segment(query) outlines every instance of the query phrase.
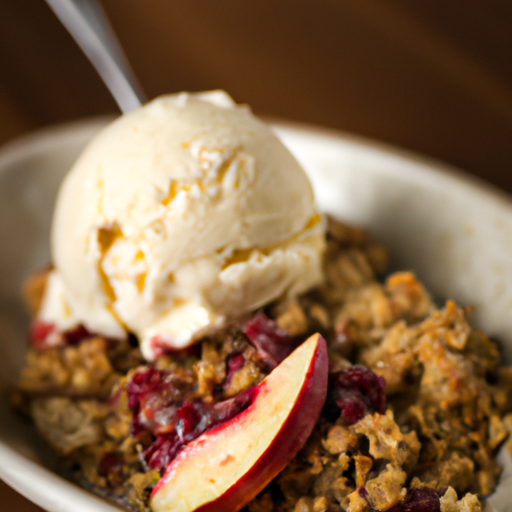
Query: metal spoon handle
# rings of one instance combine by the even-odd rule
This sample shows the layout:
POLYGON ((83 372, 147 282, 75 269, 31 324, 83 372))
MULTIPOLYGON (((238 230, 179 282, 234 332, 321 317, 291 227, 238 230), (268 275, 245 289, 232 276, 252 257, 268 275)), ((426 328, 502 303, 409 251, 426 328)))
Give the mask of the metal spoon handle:
POLYGON ((114 98, 122 112, 127 112, 139 106, 147 101, 141 87, 136 78, 129 64, 101 5, 98 0, 46 0, 53 11, 70 33, 96 69, 114 98))

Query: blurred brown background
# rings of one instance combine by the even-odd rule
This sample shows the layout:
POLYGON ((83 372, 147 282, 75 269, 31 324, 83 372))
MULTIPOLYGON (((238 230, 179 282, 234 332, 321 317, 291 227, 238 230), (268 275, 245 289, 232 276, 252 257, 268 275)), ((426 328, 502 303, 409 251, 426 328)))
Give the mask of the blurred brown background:
MULTIPOLYGON (((379 139, 433 156, 458 166, 512 192, 512 3, 506 0, 432 0, 426 1, 388 0, 102 0, 135 71, 150 98, 170 91, 224 88, 238 101, 251 104, 255 113, 328 126, 379 139)), ((42 0, 0 0, 0 142, 45 125, 117 111, 114 102, 84 56, 42 0)), ((27 512, 39 510, 0 483, 0 501, 5 509, 27 512)))
MULTIPOLYGON (((388 0, 102 0, 132 65, 150 98, 171 91, 225 88, 240 102, 250 103, 257 113, 334 127, 397 144, 445 160, 512 191, 512 36, 512 3, 506 0, 431 0, 427 1, 388 0)), ((116 106, 90 65, 42 0, 1 0, 0 15, 0 142, 43 125, 114 111, 116 106)))

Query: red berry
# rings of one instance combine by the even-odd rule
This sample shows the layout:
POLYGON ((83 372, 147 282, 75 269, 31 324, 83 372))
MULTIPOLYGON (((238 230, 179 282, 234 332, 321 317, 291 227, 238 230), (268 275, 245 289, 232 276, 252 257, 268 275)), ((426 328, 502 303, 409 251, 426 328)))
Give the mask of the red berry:
POLYGON ((261 310, 251 320, 245 324, 243 331, 252 345, 256 347, 262 358, 266 362, 270 369, 273 369, 291 353, 295 347, 295 343, 293 341, 284 330, 279 328, 276 322, 267 317, 261 310))
POLYGON ((384 377, 378 377, 375 373, 360 366, 353 366, 333 375, 331 379, 330 402, 334 402, 336 408, 340 410, 340 415, 345 421, 349 425, 353 424, 360 420, 365 414, 376 412, 383 414, 386 408, 385 385, 384 377))

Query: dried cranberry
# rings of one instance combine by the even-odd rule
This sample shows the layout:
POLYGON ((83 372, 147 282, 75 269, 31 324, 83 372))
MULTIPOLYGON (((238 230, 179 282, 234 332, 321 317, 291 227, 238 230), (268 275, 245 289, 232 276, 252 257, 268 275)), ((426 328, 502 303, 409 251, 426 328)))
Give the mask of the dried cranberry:
POLYGON ((213 414, 217 423, 222 423, 232 418, 247 408, 252 403, 256 389, 255 385, 239 393, 234 397, 217 403, 213 405, 213 414))
POLYGON ((437 493, 434 489, 426 487, 420 488, 410 488, 407 493, 404 499, 389 509, 388 512, 440 512, 440 501, 437 493))
POLYGON ((172 461, 183 447, 183 445, 177 437, 176 435, 165 434, 157 436, 156 440, 143 452, 143 458, 145 463, 149 469, 156 469, 161 471, 165 469, 168 464, 172 461))
POLYGON ((94 335, 81 325, 67 331, 61 331, 57 330, 55 324, 45 322, 39 319, 35 319, 31 326, 29 338, 31 344, 38 349, 45 349, 53 346, 66 345, 77 345, 84 339, 93 337, 94 335))
POLYGON ((94 337, 94 334, 88 331, 84 326, 80 325, 74 329, 69 331, 65 331, 64 334, 65 343, 71 345, 76 345, 80 343, 84 339, 94 337))
POLYGON ((144 371, 138 372, 133 375, 126 387, 128 402, 128 407, 134 412, 139 408, 141 399, 142 399, 149 393, 158 390, 162 383, 163 377, 163 372, 153 367, 147 367, 144 371))
POLYGON ((145 430, 144 426, 143 426, 139 420, 138 415, 134 415, 130 424, 129 433, 132 438, 138 438, 140 434, 142 434, 145 430))
POLYGON ((31 325, 29 336, 29 341, 35 348, 42 349, 48 346, 47 342, 50 335, 55 332, 55 324, 51 323, 45 322, 39 319, 35 319, 31 325))
POLYGON ((224 383, 225 386, 230 383, 235 373, 242 368, 245 362, 245 358, 242 354, 238 353, 230 356, 227 363, 227 374, 224 383))
POLYGON ((365 414, 375 412, 384 413, 386 407, 385 388, 385 382, 383 377, 378 377, 375 373, 360 366, 353 366, 335 374, 331 378, 329 400, 330 407, 341 411, 340 415, 348 425, 353 424, 360 420, 365 414))
POLYGON ((153 354, 156 359, 170 353, 176 358, 196 357, 200 357, 200 350, 198 344, 194 344, 182 349, 174 349, 168 340, 164 337, 160 335, 155 335, 150 339, 149 343, 153 354))
POLYGON ((154 435, 167 434, 174 432, 177 419, 176 412, 193 390, 187 382, 180 379, 180 376, 169 371, 159 370, 153 367, 146 367, 145 369, 134 374, 126 386, 128 406, 133 413, 131 428, 131 435, 136 437, 144 431, 148 432, 154 435))
POLYGON ((162 338, 158 335, 151 338, 149 342, 152 352, 155 358, 163 357, 167 352, 169 344, 162 338))
POLYGON ((113 452, 109 452, 104 454, 100 460, 98 470, 101 475, 106 476, 113 472, 121 470, 122 461, 118 454, 113 452))
POLYGON ((287 357, 292 352, 295 347, 293 340, 288 336, 287 332, 279 328, 276 322, 267 317, 261 310, 249 321, 244 326, 243 331, 251 343, 255 346, 265 362, 272 369, 287 357))
POLYGON ((186 444, 194 439, 216 423, 214 418, 211 413, 211 407, 206 406, 203 402, 198 401, 194 402, 186 402, 178 409, 175 416, 176 420, 175 425, 176 432, 181 442, 186 444))

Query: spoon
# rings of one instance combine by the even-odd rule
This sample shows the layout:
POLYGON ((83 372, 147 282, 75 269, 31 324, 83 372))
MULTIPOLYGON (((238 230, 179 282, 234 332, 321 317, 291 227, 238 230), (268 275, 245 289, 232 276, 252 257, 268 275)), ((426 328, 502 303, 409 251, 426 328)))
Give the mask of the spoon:
POLYGON ((46 0, 53 11, 67 29, 98 72, 123 113, 127 112, 139 106, 147 101, 144 93, 130 66, 117 38, 99 1, 95 0, 46 0))

